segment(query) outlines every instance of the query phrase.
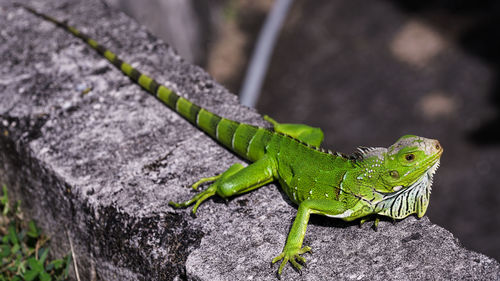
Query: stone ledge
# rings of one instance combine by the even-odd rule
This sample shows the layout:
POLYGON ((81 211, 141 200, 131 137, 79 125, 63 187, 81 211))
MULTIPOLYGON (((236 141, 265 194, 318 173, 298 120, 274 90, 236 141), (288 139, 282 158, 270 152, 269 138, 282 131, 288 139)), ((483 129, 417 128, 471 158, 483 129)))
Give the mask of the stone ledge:
MULTIPOLYGON (((69 232, 75 247, 82 280, 177 280, 181 279, 204 280, 275 280, 276 266, 269 267, 270 260, 282 250, 295 210, 273 184, 234 199, 226 205, 216 198, 203 204, 196 219, 185 210, 174 210, 167 206, 168 200, 184 200, 193 194, 187 187, 201 177, 214 175, 240 160, 143 91, 77 39, 21 9, 2 1, 0 8, 0 35, 6 43, 0 45, 0 131, 0 182, 7 184, 14 197, 22 200, 24 211, 53 237, 55 254, 64 254, 70 248, 65 233, 69 232), (88 94, 81 94, 88 87, 92 89, 88 94)), ((500 267, 497 261, 461 247, 452 234, 424 219, 410 218, 397 223, 381 222, 379 232, 323 217, 313 217, 304 242, 313 248, 314 255, 306 255, 309 267, 303 271, 303 279, 318 280, 488 279, 499 279, 500 267)), ((38 9, 70 22, 113 50, 125 60, 204 107, 226 117, 258 125, 264 124, 258 114, 239 105, 236 98, 215 82, 200 68, 185 63, 168 47, 121 13, 108 9, 100 1, 73 2, 53 0, 26 2, 38 9)), ((297 279, 298 273, 287 267, 283 279, 297 279)))

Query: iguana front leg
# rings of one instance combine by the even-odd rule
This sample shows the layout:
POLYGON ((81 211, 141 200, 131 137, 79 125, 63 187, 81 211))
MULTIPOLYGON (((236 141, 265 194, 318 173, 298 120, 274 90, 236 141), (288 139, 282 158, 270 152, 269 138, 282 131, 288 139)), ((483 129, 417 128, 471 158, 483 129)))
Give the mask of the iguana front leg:
POLYGON ((281 254, 276 257, 272 260, 273 264, 282 259, 277 275, 281 275, 283 269, 289 261, 296 269, 300 270, 302 266, 297 261, 301 262, 304 265, 306 261, 305 258, 299 255, 306 253, 312 249, 308 246, 302 247, 303 242, 310 214, 335 215, 341 214, 346 211, 345 206, 343 203, 337 201, 327 200, 307 200, 300 203, 297 214, 290 231, 284 248, 281 254))
POLYGON ((195 189, 202 183, 215 180, 207 189, 199 193, 193 197, 191 199, 181 203, 176 203, 170 200, 169 205, 175 208, 180 208, 189 206, 194 203, 192 213, 195 214, 199 205, 207 199, 216 194, 223 198, 227 198, 231 196, 241 194, 252 190, 262 186, 274 180, 275 163, 271 158, 264 156, 263 158, 245 167, 238 163, 233 165, 223 173, 217 176, 208 178, 203 178, 191 186, 195 189))

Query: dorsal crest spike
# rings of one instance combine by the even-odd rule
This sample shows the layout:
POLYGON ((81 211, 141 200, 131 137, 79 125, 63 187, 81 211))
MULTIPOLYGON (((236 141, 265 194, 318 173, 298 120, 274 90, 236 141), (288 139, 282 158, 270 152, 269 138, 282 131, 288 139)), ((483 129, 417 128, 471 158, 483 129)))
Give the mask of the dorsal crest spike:
POLYGON ((384 153, 387 153, 387 148, 379 147, 358 147, 356 152, 354 153, 359 154, 359 155, 361 159, 370 157, 375 156, 376 156, 380 159, 383 160, 383 157, 384 153))
POLYGON ((370 147, 360 146, 358 148, 357 146, 357 151, 358 151, 363 154, 378 149, 374 147, 370 147))

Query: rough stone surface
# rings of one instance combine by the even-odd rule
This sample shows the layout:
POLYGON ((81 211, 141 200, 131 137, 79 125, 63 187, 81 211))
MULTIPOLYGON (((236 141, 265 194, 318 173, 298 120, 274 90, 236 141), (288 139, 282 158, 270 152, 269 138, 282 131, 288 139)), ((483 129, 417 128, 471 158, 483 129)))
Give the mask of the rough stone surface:
MULTIPOLYGON (((0 65, 0 182, 7 184, 14 197, 22 200, 24 211, 53 237, 55 254, 67 253, 69 246, 66 230, 74 244, 82 280, 275 280, 276 266, 270 267, 270 260, 281 251, 295 210, 273 184, 232 200, 227 204, 216 198, 203 204, 196 219, 185 210, 174 210, 167 206, 168 200, 182 200, 194 195, 187 187, 197 179, 221 172, 238 159, 139 88, 77 39, 6 1, 0 1, 0 65), (88 86, 92 89, 88 94, 81 94, 88 86)), ((425 219, 410 218, 394 224, 382 221, 376 233, 366 225, 362 227, 322 217, 313 217, 305 241, 314 251, 302 276, 306 280, 344 280, 463 279, 490 280, 499 279, 500 265, 495 260, 463 248, 451 233, 425 219)), ((98 1, 73 2, 39 0, 28 3, 40 10, 70 22, 120 54, 123 58, 200 105, 229 118, 258 125, 264 124, 257 113, 238 105, 236 98, 212 80, 203 70, 185 63, 165 44, 152 37, 142 28, 122 14, 109 9, 98 1)), ((288 266, 282 277, 287 280, 296 279, 299 275, 288 266)))

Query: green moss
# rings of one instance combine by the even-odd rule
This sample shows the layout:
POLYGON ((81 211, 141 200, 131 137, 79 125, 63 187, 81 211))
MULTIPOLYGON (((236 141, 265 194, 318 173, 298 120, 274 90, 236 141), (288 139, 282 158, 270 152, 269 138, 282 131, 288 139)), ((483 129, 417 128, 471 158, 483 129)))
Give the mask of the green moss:
POLYGON ((2 212, 0 219, 0 256, 1 260, 0 269, 0 281, 9 280, 41 281, 58 280, 67 280, 69 270, 71 263, 71 255, 68 253, 64 258, 51 260, 48 258, 49 250, 48 243, 49 239, 42 234, 40 230, 32 220, 28 221, 24 219, 19 207, 21 202, 17 201, 13 206, 9 201, 6 185, 2 186, 2 195, 0 198, 0 209, 2 212))

